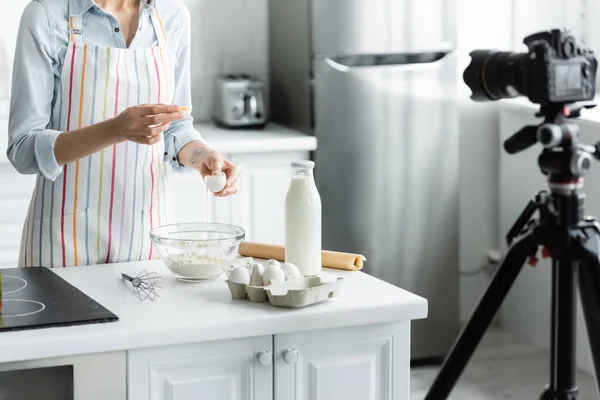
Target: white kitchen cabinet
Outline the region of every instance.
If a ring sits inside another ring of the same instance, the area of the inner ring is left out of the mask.
[[[410,321],[394,324],[372,325],[294,333],[218,342],[148,349],[131,350],[128,357],[129,400],[189,400],[193,399],[246,400],[330,400],[334,399],[355,400],[409,400]]]
[[[204,185],[198,173],[191,171],[170,174],[176,220],[182,222],[205,221],[205,205],[208,200],[208,221],[238,225],[246,229],[246,240],[266,243],[283,245],[285,237],[285,223],[284,219],[285,199],[292,175],[291,162],[295,160],[309,160],[311,154],[307,151],[291,151],[287,152],[224,154],[239,168],[238,191],[236,195],[225,198],[217,198],[209,194],[207,201]]]
[[[271,355],[272,347],[272,336],[250,338],[212,343],[172,346],[162,348],[134,350],[128,353],[128,400],[194,400],[198,399],[239,400],[273,400],[272,388],[273,380]]]
[[[319,331],[275,336],[274,344],[275,366],[275,400],[327,400],[334,399],[357,400],[397,400],[409,398],[409,322],[397,325],[370,326]]]

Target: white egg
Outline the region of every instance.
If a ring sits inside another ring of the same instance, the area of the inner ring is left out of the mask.
[[[224,172],[220,172],[215,175],[209,175],[205,176],[204,181],[206,186],[212,193],[216,193],[221,191],[225,187],[227,178]]]
[[[263,275],[264,269],[262,265],[258,264],[254,264],[252,271],[250,282],[251,286],[263,286],[264,284],[263,279]]]
[[[283,271],[279,266],[273,265],[269,265],[264,269],[263,276],[263,282],[265,286],[269,286],[276,281],[279,282],[285,282],[285,275]]]
[[[296,279],[301,278],[301,274],[299,270],[294,264],[290,263],[283,263],[281,266],[282,271],[284,272],[285,278],[286,281],[292,279]]]
[[[265,268],[271,266],[281,267],[281,263],[278,261],[273,259],[269,259],[271,260],[268,260],[263,264]]]
[[[246,284],[246,285],[250,283],[250,273],[246,267],[244,266],[238,266],[232,270],[229,276],[230,281],[235,283]]]

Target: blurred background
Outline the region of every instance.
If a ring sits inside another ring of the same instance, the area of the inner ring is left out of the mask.
[[[237,223],[249,229],[249,239],[280,244],[283,239],[283,199],[289,183],[289,161],[300,158],[317,160],[316,176],[324,203],[324,247],[367,254],[367,271],[429,299],[432,317],[417,328],[413,351],[417,359],[442,356],[479,299],[493,272],[493,252],[505,250],[504,235],[527,202],[545,183],[536,163],[539,147],[510,157],[502,151],[501,141],[534,119],[535,108],[522,99],[490,103],[473,103],[461,77],[473,48],[524,52],[523,37],[538,31],[563,26],[594,47],[600,50],[600,4],[584,0],[312,0],[183,0],[192,15],[192,80],[193,114],[199,131],[241,167],[240,193],[235,199],[209,200],[212,220]],[[0,268],[16,264],[22,221],[28,204],[32,179],[15,174],[5,157],[12,59],[20,15],[28,0],[11,0],[0,18],[0,182],[15,188],[0,195],[0,234]],[[494,339],[537,356],[530,366],[543,379],[531,378],[536,395],[546,378],[544,352],[548,345],[550,271],[548,262],[540,262],[537,268],[525,268],[496,319],[501,334]],[[246,129],[229,129],[240,122],[222,111],[231,106],[222,99],[234,74],[246,74],[254,82],[249,93],[259,94],[259,112],[267,127],[248,125]],[[173,189],[182,195],[177,217],[192,220],[203,217],[204,193],[196,176],[183,175],[174,178]],[[595,165],[586,181],[588,212],[600,216],[599,168]],[[592,367],[580,306],[577,351],[579,369],[590,375]],[[589,110],[579,122],[585,142],[596,143],[600,132],[600,113]],[[368,169],[382,176],[376,179],[364,174]],[[504,352],[519,359],[524,353]],[[425,383],[431,371],[422,374]]]

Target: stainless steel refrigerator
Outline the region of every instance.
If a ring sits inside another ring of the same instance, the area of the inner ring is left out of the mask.
[[[456,56],[454,50],[455,34],[455,3],[445,0],[269,0],[270,104],[271,120],[315,135],[318,139],[315,175],[323,206],[323,249],[363,253],[368,259],[363,271],[426,298],[429,303],[428,319],[415,321],[412,328],[412,359],[444,356],[448,352],[459,330],[458,214],[459,210],[459,146],[457,88],[458,76]]]

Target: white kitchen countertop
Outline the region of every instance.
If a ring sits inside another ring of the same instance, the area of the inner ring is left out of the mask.
[[[324,269],[323,276],[329,280],[344,277],[339,297],[301,309],[286,309],[273,307],[269,303],[259,304],[241,300],[232,300],[224,275],[217,280],[202,284],[185,283],[177,281],[160,260],[133,263],[54,269],[56,273],[117,315],[120,321],[108,323],[28,330],[0,333],[0,363],[132,349],[285,333],[307,330],[316,330],[426,318],[428,305],[425,299],[362,273]],[[131,286],[120,278],[122,271],[134,276],[144,269],[162,274],[160,297],[155,301],[140,301],[131,290]]]
[[[317,141],[316,137],[304,134],[295,130],[273,123],[269,123],[264,129],[247,129],[231,130],[222,128],[210,122],[196,123],[194,126],[203,136],[211,147],[220,152],[226,154],[255,153],[298,151],[314,151],[317,147]]]

